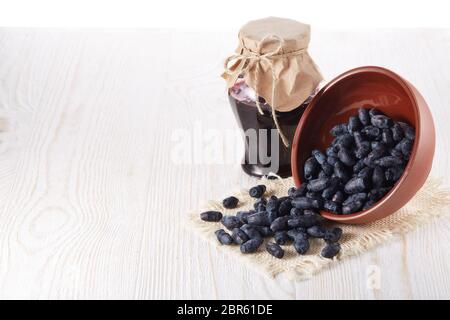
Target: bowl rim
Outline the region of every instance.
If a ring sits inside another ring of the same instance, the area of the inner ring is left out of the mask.
[[[303,114],[298,124],[294,135],[291,153],[291,168],[294,181],[297,188],[301,184],[299,171],[297,163],[300,134],[309,115],[314,107],[323,95],[334,85],[353,75],[360,73],[371,72],[385,75],[396,81],[403,89],[409,98],[413,106],[416,121],[415,126],[415,130],[416,134],[410,158],[407,165],[404,170],[403,174],[385,196],[368,209],[354,213],[345,215],[332,213],[324,210],[320,210],[320,215],[327,219],[335,221],[345,221],[350,222],[368,216],[381,207],[391,198],[393,194],[397,192],[403,182],[408,176],[417,154],[416,150],[419,143],[420,137],[419,133],[421,129],[421,118],[419,110],[418,102],[415,95],[408,82],[398,74],[386,68],[375,66],[361,66],[347,71],[339,75],[327,83],[313,98]]]

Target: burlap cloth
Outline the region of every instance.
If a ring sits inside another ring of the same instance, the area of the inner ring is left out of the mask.
[[[255,269],[261,273],[270,277],[283,273],[290,279],[298,281],[306,279],[342,260],[352,256],[362,254],[378,245],[388,242],[403,234],[407,233],[428,222],[439,217],[448,227],[450,219],[450,189],[442,186],[440,181],[435,178],[429,178],[427,182],[411,201],[402,209],[384,219],[363,225],[349,225],[339,224],[344,232],[341,242],[342,250],[333,260],[322,258],[319,254],[324,244],[321,239],[312,239],[309,253],[303,256],[296,253],[292,245],[283,246],[286,256],[282,259],[276,259],[267,253],[263,244],[257,253],[245,255],[241,253],[237,245],[228,246],[220,245],[214,235],[214,231],[224,227],[219,223],[205,222],[199,219],[199,214],[204,211],[217,209],[225,214],[233,214],[237,211],[252,207],[255,200],[248,195],[248,190],[242,190],[233,194],[241,200],[238,208],[231,210],[224,209],[220,200],[214,201],[209,201],[198,210],[189,213],[186,227],[209,242],[218,249],[228,254],[237,261],[245,262],[249,268]],[[292,178],[272,180],[263,179],[261,183],[265,184],[269,195],[283,196],[287,194],[288,188],[294,185]]]

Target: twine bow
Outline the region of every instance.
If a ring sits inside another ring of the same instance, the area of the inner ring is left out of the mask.
[[[289,141],[282,131],[276,115],[275,90],[275,86],[277,79],[278,79],[273,67],[273,60],[298,55],[304,52],[307,49],[305,48],[287,53],[282,53],[282,49],[285,41],[276,35],[268,35],[260,41],[257,48],[257,52],[250,51],[241,43],[241,53],[232,55],[225,60],[224,65],[225,73],[231,76],[233,80],[232,83],[234,84],[240,76],[246,74],[248,70],[255,67],[255,86],[254,90],[256,95],[256,102],[257,108],[260,114],[264,114],[259,102],[258,85],[260,68],[259,61],[266,61],[270,67],[272,75],[272,87],[271,94],[272,98],[271,105],[272,117],[278,132],[284,145],[287,147],[289,146]],[[262,45],[270,38],[274,39],[278,41],[278,46],[275,50],[262,54],[261,51]]]

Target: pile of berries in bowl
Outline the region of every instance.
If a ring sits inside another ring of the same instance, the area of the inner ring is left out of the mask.
[[[375,108],[368,109],[360,108],[357,114],[349,118],[348,122],[335,125],[330,131],[334,139],[324,152],[316,149],[312,150],[311,155],[305,162],[303,172],[306,181],[302,183],[298,189],[298,197],[293,200],[296,206],[302,209],[320,209],[337,214],[353,214],[371,207],[387,194],[402,175],[410,158],[415,136],[415,131],[409,124],[402,122],[396,122]]]
[[[349,70],[329,82],[316,94],[300,119],[292,144],[291,161],[292,174],[296,186],[300,189],[306,188],[307,194],[303,200],[306,206],[313,204],[318,208],[323,218],[343,223],[356,224],[369,223],[395,213],[410,201],[425,182],[431,170],[435,147],[435,132],[433,120],[429,107],[422,96],[413,85],[394,72],[380,67],[368,66]]]

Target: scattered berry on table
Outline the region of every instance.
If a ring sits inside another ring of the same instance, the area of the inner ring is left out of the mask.
[[[249,195],[254,198],[261,198],[264,194],[266,190],[266,186],[264,185],[259,185],[252,187],[249,191]]]
[[[289,229],[288,228],[288,220],[291,218],[288,216],[282,216],[277,218],[271,223],[270,228],[273,232],[281,231]]]
[[[239,201],[238,198],[234,197],[235,196],[231,196],[226,198],[225,198],[222,203],[224,207],[228,209],[232,209],[236,208]]]
[[[294,242],[294,248],[300,255],[306,254],[310,247],[309,240],[307,239],[301,238],[297,238]]]
[[[262,237],[261,233],[257,230],[257,227],[247,224],[246,224],[241,227],[241,230],[245,232],[250,239],[258,238],[262,238]]]
[[[242,225],[242,221],[238,218],[240,217],[229,215],[227,215],[223,217],[221,221],[222,223],[228,230],[232,230],[241,226]]]
[[[263,239],[261,238],[253,238],[244,243],[240,245],[240,249],[242,253],[251,253],[256,252],[263,242]]]
[[[221,212],[217,211],[207,211],[200,214],[200,216],[201,220],[211,222],[217,222],[221,220],[223,215],[222,214]]]
[[[329,243],[322,249],[321,254],[324,258],[328,258],[331,259],[338,254],[341,249],[341,247],[339,243]]]
[[[323,226],[315,225],[313,226],[312,226],[307,229],[307,233],[310,237],[319,238],[323,238],[326,232],[326,230]]]
[[[341,237],[343,232],[341,228],[337,227],[336,227],[331,230],[329,230],[325,231],[324,238],[324,240],[328,243],[335,243],[339,241]]]
[[[216,231],[215,234],[219,242],[224,245],[230,245],[233,243],[233,239],[225,230],[221,229],[220,229]]]
[[[273,256],[279,259],[283,258],[284,254],[284,250],[277,244],[272,242],[268,242],[270,243],[267,243],[266,248],[267,252],[268,252]]]
[[[262,211],[261,211],[248,216],[247,219],[249,225],[264,226],[270,226],[272,222],[267,213],[268,212]]]
[[[239,228],[234,228],[231,235],[233,239],[236,244],[242,244],[249,240],[249,236],[242,230]]]
[[[285,245],[289,240],[289,236],[288,236],[286,231],[277,231],[279,232],[275,232],[274,237],[275,242],[279,245]]]

